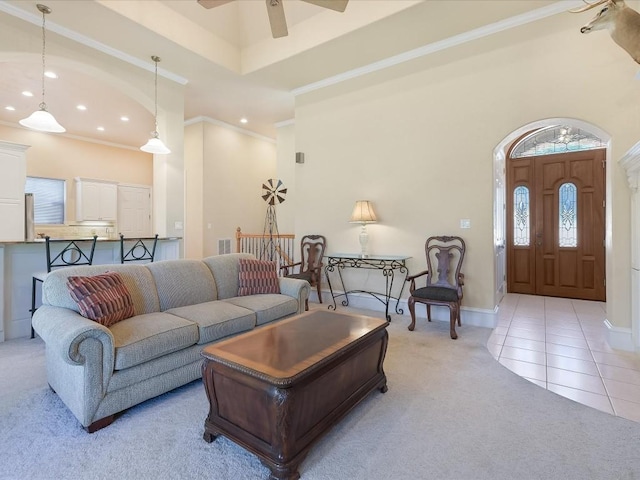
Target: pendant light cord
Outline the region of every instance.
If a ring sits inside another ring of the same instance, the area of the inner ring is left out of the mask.
[[[154,104],[155,108],[154,111],[155,133],[157,134],[158,127],[157,116],[157,102],[158,80],[158,64],[159,58],[156,56],[154,56],[155,68],[155,89]]]
[[[46,109],[45,98],[45,63],[46,33],[45,24],[46,10],[43,9],[42,12],[42,70],[42,101],[40,105],[40,109]]]

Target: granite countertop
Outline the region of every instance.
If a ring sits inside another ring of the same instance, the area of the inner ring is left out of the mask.
[[[32,244],[41,244],[45,242],[45,238],[38,238],[33,240],[11,241],[0,241],[0,244],[9,245]],[[92,240],[92,237],[58,238],[51,237],[52,240],[74,241],[88,241]],[[104,242],[119,242],[120,238],[97,237],[97,242],[103,243]],[[158,237],[158,241],[182,240],[182,237]],[[137,238],[125,238],[125,241],[134,241],[139,239],[144,240],[153,240],[155,237],[141,237]]]

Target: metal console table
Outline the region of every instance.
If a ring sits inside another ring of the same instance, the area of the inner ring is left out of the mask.
[[[399,301],[404,287],[405,281],[408,275],[408,270],[405,263],[409,256],[375,255],[371,255],[364,258],[358,254],[346,254],[338,253],[336,254],[326,255],[327,261],[325,268],[325,273],[333,301],[333,305],[327,307],[334,310],[337,309],[336,298],[343,296],[346,298],[341,302],[344,307],[349,305],[349,294],[358,293],[365,293],[372,296],[385,305],[385,316],[388,321],[392,320],[389,313],[389,305],[392,299],[396,301],[395,310],[396,314],[403,314],[403,310],[399,308]],[[355,268],[381,270],[385,280],[385,292],[383,293],[361,290],[346,290],[341,272],[345,268]],[[334,294],[329,274],[337,271],[340,282],[344,293]],[[393,296],[392,292],[396,271],[404,277],[397,297]]]

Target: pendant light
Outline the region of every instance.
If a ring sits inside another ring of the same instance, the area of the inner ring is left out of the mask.
[[[154,114],[155,126],[155,130],[151,133],[151,137],[146,144],[139,148],[141,150],[148,153],[159,154],[169,154],[171,152],[160,139],[157,129],[158,124],[157,119],[157,66],[161,59],[157,56],[152,56],[151,58],[155,63],[155,110]]]
[[[38,131],[56,133],[61,133],[66,131],[47,110],[45,99],[45,48],[46,44],[45,29],[45,15],[51,13],[51,9],[45,5],[37,4],[37,8],[42,14],[42,101],[39,106],[39,109],[26,118],[18,122],[28,128]]]

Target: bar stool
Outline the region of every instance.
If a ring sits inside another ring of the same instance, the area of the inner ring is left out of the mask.
[[[120,255],[121,263],[137,261],[146,261],[153,262],[154,260],[158,237],[158,233],[152,238],[127,239],[130,241],[135,241],[132,247],[125,253],[125,239],[123,234],[120,234]]]
[[[75,240],[53,240],[46,236],[45,241],[47,268],[47,272],[38,272],[33,275],[32,280],[32,291],[31,308],[30,312],[32,317],[36,310],[36,288],[37,282],[43,283],[47,275],[54,268],[84,265],[92,265],[97,236],[93,236],[93,239]],[[51,249],[53,245],[64,245],[53,258]],[[77,243],[86,243],[91,242],[83,250]],[[31,338],[34,338],[35,333],[32,325],[31,328]]]

